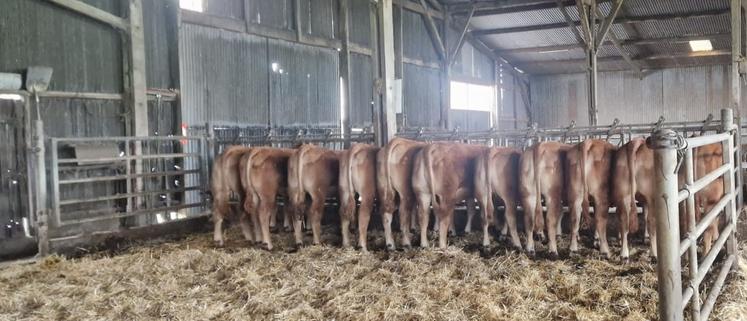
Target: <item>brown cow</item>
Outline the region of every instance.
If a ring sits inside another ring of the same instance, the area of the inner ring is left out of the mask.
[[[311,201],[308,210],[313,233],[313,245],[320,244],[321,224],[326,197],[335,195],[337,191],[339,170],[339,159],[342,152],[331,150],[308,144],[304,144],[295,150],[289,159],[288,172],[288,191],[290,204],[294,215],[294,232],[296,244],[300,246],[303,245],[302,234],[302,221],[307,210],[306,197],[309,194]]]
[[[243,156],[241,162],[241,177],[246,197],[244,205],[246,211],[252,219],[255,235],[257,242],[261,239],[268,250],[273,250],[270,235],[270,226],[274,220],[277,209],[277,196],[287,194],[287,183],[288,161],[294,150],[264,147],[260,148],[254,148]],[[288,221],[288,206],[284,207],[286,213],[284,221]]]
[[[475,180],[475,194],[482,212],[483,246],[489,246],[490,238],[488,231],[489,226],[494,223],[494,210],[493,195],[498,196],[503,202],[505,206],[505,218],[506,222],[502,233],[505,237],[506,229],[510,232],[512,243],[515,248],[522,249],[516,226],[516,207],[519,201],[517,186],[519,186],[519,160],[521,156],[521,151],[515,148],[495,147],[487,150],[478,158],[476,167]]]
[[[543,218],[541,200],[544,195],[547,211],[547,223],[548,245],[551,255],[557,256],[556,236],[560,223],[562,213],[563,189],[564,180],[563,171],[563,161],[566,151],[572,147],[562,143],[549,141],[536,144],[523,152],[520,162],[520,190],[524,212],[524,219],[527,242],[526,250],[531,256],[535,252],[533,235],[535,231],[543,232],[545,223]]]
[[[415,205],[415,198],[411,186],[413,164],[415,155],[427,144],[402,138],[394,138],[378,152],[376,178],[380,209],[383,214],[383,221],[386,243],[388,250],[395,250],[395,246],[391,227],[394,211],[398,209],[403,246],[411,247],[410,234],[411,215]],[[397,196],[400,200],[397,205]]]
[[[345,151],[340,161],[339,186],[339,199],[340,205],[339,210],[341,219],[342,239],[343,247],[350,247],[349,232],[349,225],[351,221],[355,221],[356,201],[356,193],[360,201],[358,217],[359,245],[363,251],[367,252],[367,231],[376,196],[376,156],[379,149],[374,146],[366,144],[354,144],[349,150]]]
[[[609,258],[610,254],[606,235],[607,221],[610,201],[612,162],[616,147],[604,140],[594,139],[588,139],[574,146],[566,154],[566,178],[567,200],[570,210],[570,217],[572,222],[570,251],[575,253],[578,249],[578,235],[582,213],[586,221],[590,223],[589,208],[589,197],[594,201],[595,236],[599,238],[599,246],[600,252]]]
[[[695,148],[693,152],[695,160],[694,169],[694,179],[697,180],[703,177],[717,169],[723,165],[723,148],[721,143],[716,143]],[[721,176],[695,194],[696,223],[716,205],[720,201],[724,194],[724,187],[723,176]],[[709,227],[703,232],[704,253],[708,253],[715,239],[718,238],[719,230],[718,224],[719,220],[715,219]],[[689,225],[684,212],[679,215],[684,219],[684,225],[683,232],[687,230]],[[703,211],[701,214],[701,207]]]
[[[419,221],[421,241],[421,247],[428,247],[427,231],[429,216],[429,208],[431,204],[438,220],[439,228],[439,248],[446,248],[448,231],[453,221],[453,213],[457,203],[463,200],[474,199],[475,173],[477,158],[489,148],[484,146],[450,143],[434,143],[423,148],[416,156],[413,169],[412,184],[413,191],[418,201]]]
[[[617,210],[620,222],[620,231],[622,243],[621,256],[623,261],[628,261],[630,256],[628,241],[628,233],[635,233],[638,229],[638,220],[636,200],[641,201],[646,224],[646,230],[650,236],[651,256],[656,258],[656,242],[655,215],[648,215],[650,208],[653,204],[654,170],[654,164],[653,150],[647,146],[644,138],[639,137],[633,139],[620,148],[615,155],[613,174],[613,185],[612,198]]]
[[[239,170],[239,163],[242,156],[251,150],[251,148],[240,146],[230,146],[219,156],[215,160],[212,171],[211,190],[213,197],[214,240],[218,246],[224,246],[224,239],[222,229],[222,225],[223,221],[231,212],[240,217],[241,228],[244,236],[248,241],[254,241],[248,216],[242,213],[241,206],[233,207],[230,203],[232,198],[238,199],[239,204],[243,204],[244,194],[240,179]]]

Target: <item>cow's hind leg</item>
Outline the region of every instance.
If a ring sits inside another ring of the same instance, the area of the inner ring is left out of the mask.
[[[417,195],[418,203],[418,213],[420,233],[420,248],[427,248],[429,244],[428,243],[428,236],[427,236],[429,220],[430,212],[431,195],[426,193]]]
[[[467,222],[464,229],[465,234],[470,234],[472,230],[473,219],[475,215],[476,209],[476,204],[475,199],[470,197],[471,198],[467,198],[466,202],[467,214],[468,217]]]
[[[367,232],[370,219],[371,213],[373,209],[373,196],[369,197],[365,197],[361,199],[361,203],[358,212],[358,224],[359,244],[363,252],[367,252]]]
[[[313,245],[321,245],[321,224],[323,213],[326,194],[326,190],[320,190],[311,194],[312,201],[309,210],[309,217],[312,229],[313,237]]]
[[[609,259],[610,257],[610,252],[608,244],[607,235],[607,227],[609,204],[607,199],[603,197],[595,197],[594,209],[594,213],[596,229],[597,233],[599,236],[599,249],[602,255],[603,255]]]
[[[412,215],[414,208],[415,203],[411,196],[406,196],[402,195],[400,199],[400,204],[399,217],[400,227],[402,246],[406,248],[411,248],[411,232],[410,234],[411,221],[417,221],[412,219]]]
[[[267,250],[272,250],[273,246],[271,240],[270,229],[271,221],[274,216],[273,214],[276,213],[277,209],[276,201],[274,193],[269,193],[271,194],[260,196],[259,210],[256,212],[259,216],[260,225],[262,237],[262,241]]]

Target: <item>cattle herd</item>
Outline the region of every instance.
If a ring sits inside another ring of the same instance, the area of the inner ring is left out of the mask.
[[[397,212],[402,247],[411,247],[411,228],[420,233],[420,247],[428,247],[427,233],[432,209],[435,219],[433,229],[438,231],[438,246],[447,247],[448,232],[453,229],[454,210],[459,203],[466,202],[468,219],[465,231],[469,231],[478,204],[482,217],[483,246],[490,246],[489,226],[495,224],[496,203],[505,207],[501,235],[509,237],[513,247],[535,254],[535,236],[547,240],[549,255],[558,256],[557,236],[561,231],[562,208],[567,205],[570,219],[570,252],[579,250],[579,230],[582,225],[593,228],[595,243],[602,254],[610,257],[607,239],[608,210],[614,205],[619,228],[622,260],[630,258],[628,235],[639,230],[638,203],[642,207],[645,236],[650,237],[650,255],[656,258],[656,240],[655,215],[649,215],[653,197],[653,152],[642,138],[635,138],[619,148],[604,140],[590,139],[574,145],[551,141],[538,143],[524,149],[440,142],[431,143],[395,138],[381,148],[365,144],[354,144],[349,150],[337,151],[306,144],[293,149],[233,146],[227,148],[215,161],[212,176],[214,239],[218,246],[223,246],[222,222],[232,211],[239,215],[241,230],[247,240],[261,242],[268,249],[273,249],[269,231],[275,224],[279,197],[287,202],[283,207],[284,227],[293,229],[296,245],[303,245],[302,222],[308,222],[313,232],[313,244],[320,244],[321,223],[326,199],[333,196],[338,199],[343,247],[350,247],[350,223],[357,221],[358,243],[362,251],[367,251],[367,230],[375,204],[382,216],[387,249],[396,248],[391,224]],[[722,152],[720,143],[694,149],[696,179],[721,166]],[[716,180],[696,195],[697,216],[713,207],[723,195],[723,180]],[[717,221],[703,234],[706,252],[718,232]],[[524,242],[523,247],[517,229],[517,213],[520,207],[523,211]],[[241,206],[234,210],[232,204],[237,200]]]

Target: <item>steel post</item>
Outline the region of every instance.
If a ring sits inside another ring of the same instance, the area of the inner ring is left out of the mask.
[[[680,237],[679,229],[678,196],[678,179],[676,171],[677,157],[677,133],[668,129],[659,129],[651,137],[650,145],[654,150],[655,196],[653,200],[656,225],[656,236],[658,260],[657,267],[659,302],[659,319],[663,321],[683,321],[682,296],[681,265],[679,253]]]

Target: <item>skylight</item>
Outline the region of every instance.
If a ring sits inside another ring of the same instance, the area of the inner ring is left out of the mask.
[[[692,50],[693,51],[697,52],[698,51],[708,51],[713,50],[712,44],[710,40],[706,39],[704,40],[694,40],[689,42]]]

